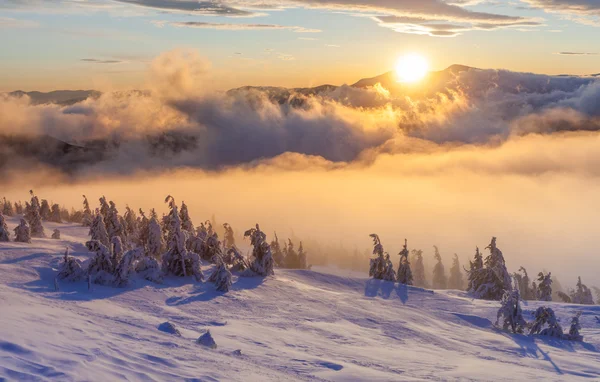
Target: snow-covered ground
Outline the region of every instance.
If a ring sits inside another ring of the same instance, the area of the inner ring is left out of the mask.
[[[128,289],[96,286],[89,292],[85,282],[72,284],[61,282],[57,292],[54,286],[55,270],[66,246],[77,256],[89,256],[83,244],[87,239],[87,229],[75,225],[45,223],[48,236],[56,226],[61,230],[62,240],[36,239],[30,244],[0,242],[0,380],[114,381],[118,380],[259,381],[305,380],[350,381],[472,380],[476,381],[523,380],[565,381],[600,377],[600,325],[594,317],[600,314],[600,307],[550,303],[567,331],[572,314],[582,310],[584,343],[534,338],[502,332],[493,326],[498,303],[475,300],[458,291],[432,291],[404,287],[341,271],[328,273],[323,267],[313,271],[276,270],[276,275],[268,278],[235,278],[232,290],[225,294],[216,292],[212,283],[196,283],[191,279],[168,278],[162,286],[137,279]],[[219,347],[212,349],[198,345],[195,341],[208,328]],[[181,337],[159,331],[157,326],[166,321],[175,324],[181,332]],[[540,303],[525,303],[526,319]],[[8,218],[9,228],[16,226],[17,218]]]

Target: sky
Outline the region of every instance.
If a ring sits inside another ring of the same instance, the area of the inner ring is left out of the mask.
[[[204,1],[195,0],[3,0],[0,5],[0,91],[26,90],[85,89],[105,90],[143,87],[147,64],[162,52],[178,48],[197,50],[211,68],[211,81],[204,86],[222,90],[245,85],[263,85],[305,87],[329,83],[338,85],[390,71],[399,56],[413,51],[429,59],[431,69],[439,70],[456,63],[482,68],[496,68],[548,74],[589,74],[600,72],[600,57],[597,42],[600,35],[600,4],[594,0],[533,0],[511,1],[450,0],[245,0]]]

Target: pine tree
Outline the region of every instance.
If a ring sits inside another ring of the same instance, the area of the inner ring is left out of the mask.
[[[209,282],[214,282],[217,290],[223,292],[228,292],[232,284],[232,274],[228,269],[226,263],[220,254],[215,257],[216,266],[213,272],[209,278]]]
[[[62,220],[60,206],[57,204],[53,204],[51,208],[51,210],[47,219],[48,221],[58,223],[62,223]]]
[[[463,276],[460,265],[458,256],[455,252],[452,266],[450,270],[450,276],[448,280],[448,285],[449,289],[463,290],[464,286]]]
[[[15,234],[15,242],[18,242],[31,243],[31,239],[30,228],[27,222],[24,218],[21,218],[20,223],[14,230]]]
[[[31,203],[27,209],[25,218],[26,218],[30,228],[31,237],[37,237],[42,238],[46,237],[44,229],[42,225],[42,219],[40,213],[40,206],[39,199],[34,194],[32,190],[30,190],[31,197]]]
[[[83,196],[84,200],[83,203],[84,209],[83,207],[82,225],[88,227],[92,225],[93,218],[91,209],[90,208],[89,203],[86,196],[84,194]]]
[[[285,266],[285,257],[284,252],[283,252],[279,243],[277,235],[275,231],[274,235],[275,239],[271,242],[271,248],[273,255],[275,266],[281,268]]]
[[[169,205],[170,210],[169,219],[170,226],[169,229],[169,239],[167,243],[167,250],[162,257],[162,269],[164,274],[172,274],[176,276],[181,276],[186,277],[189,275],[193,275],[197,281],[202,281],[204,277],[200,268],[200,256],[196,253],[188,251],[186,247],[187,237],[187,232],[182,230],[181,223],[178,213],[178,208],[173,197],[169,195],[165,200]]]
[[[387,262],[384,256],[384,249],[381,243],[379,236],[376,234],[371,234],[370,236],[373,240],[373,253],[376,257],[370,259],[370,266],[369,275],[375,279],[383,279],[386,272],[386,268]]]
[[[81,261],[69,255],[69,250],[70,249],[66,248],[63,259],[63,262],[59,265],[57,278],[61,280],[71,281],[72,282],[79,281],[85,279],[86,275],[86,271],[83,269],[83,265]]]
[[[538,274],[537,297],[538,301],[552,301],[552,286],[551,288],[552,281],[550,272],[545,276],[542,271]]]
[[[188,212],[188,208],[184,201],[182,201],[181,208],[179,214],[180,219],[181,221],[182,229],[186,231],[191,235],[193,235],[195,230],[195,229]]]
[[[154,258],[159,259],[161,255],[164,251],[165,244],[164,243],[160,225],[155,217],[150,219],[148,226],[148,237],[147,241],[145,245],[146,251],[146,255]]]
[[[536,299],[535,295],[530,287],[530,279],[526,270],[522,265],[519,269],[519,271],[514,273],[513,276],[517,282],[517,285],[523,300],[532,300]]]
[[[513,333],[523,333],[524,329],[526,328],[527,324],[522,314],[522,310],[520,304],[520,293],[518,289],[505,291],[505,292],[501,300],[501,306],[498,311],[496,325],[498,325],[501,318],[502,318],[502,325],[504,330],[511,329]]]
[[[235,241],[234,232],[232,228],[228,223],[224,223],[223,225],[225,232],[223,243],[224,248],[227,249],[235,245]]]
[[[591,289],[589,289],[586,285],[582,283],[581,278],[582,277],[578,277],[578,281],[576,285],[576,290],[572,291],[570,296],[573,303],[578,304],[590,305],[594,305],[594,302]]]
[[[512,290],[512,279],[506,267],[504,258],[502,253],[496,245],[496,238],[493,237],[490,244],[485,248],[490,250],[490,255],[487,256],[484,262],[484,268],[477,272],[473,281],[471,292],[477,298],[492,300],[500,300],[506,291]]]
[[[470,268],[468,272],[468,285],[467,290],[472,293],[475,293],[477,289],[478,289],[482,282],[481,281],[483,277],[483,258],[480,252],[478,247],[476,247],[476,252],[474,256],[474,260],[470,262]]]
[[[115,278],[113,274],[115,272],[116,266],[113,262],[109,248],[97,240],[91,240],[86,243],[87,250],[96,254],[90,259],[88,267],[88,273],[93,283],[104,285],[109,285],[113,283]]]
[[[557,319],[556,319],[554,311],[550,308],[546,307],[539,307],[534,314],[535,318],[534,322],[530,324],[531,327],[529,335],[538,334],[543,336],[547,336],[559,338],[563,338],[564,335],[563,330]]]
[[[39,212],[41,219],[45,221],[49,220],[50,214],[50,206],[47,200],[46,199],[42,199],[41,204],[39,210]]]
[[[298,268],[301,269],[306,269],[308,268],[307,261],[307,255],[303,248],[303,246],[302,241],[300,241],[298,253]]]
[[[1,213],[6,216],[9,217],[15,216],[14,215],[14,211],[12,203],[9,201],[4,197],[3,200],[3,204]]]
[[[246,275],[250,275],[254,274],[265,277],[274,274],[274,262],[272,256],[270,247],[266,240],[266,234],[260,230],[259,224],[256,224],[255,228],[251,228],[244,233],[244,238],[249,237],[252,247],[253,245],[252,260],[249,265],[249,269],[247,270]]]
[[[9,241],[10,233],[3,213],[1,211],[0,214],[0,242],[7,242]]]
[[[413,277],[408,256],[409,256],[409,252],[407,248],[407,241],[405,238],[405,242],[403,248],[399,254],[400,258],[399,266],[397,274],[397,281],[402,284],[409,285],[413,285]]]
[[[105,226],[104,219],[103,215],[97,210],[93,221],[90,227],[89,234],[92,240],[96,240],[100,242],[104,246],[108,247],[110,242],[108,234]]]
[[[575,316],[572,318],[568,337],[570,340],[577,341],[583,341],[583,337],[580,333],[581,328],[580,321],[581,312],[577,312]]]
[[[420,287],[427,288],[428,286],[426,279],[425,272],[425,267],[423,261],[423,250],[417,250],[413,249],[411,252],[411,259],[410,261],[412,265],[414,280],[414,285]]]
[[[433,270],[433,289],[446,289],[447,285],[447,281],[444,268],[439,250],[437,246],[434,246],[434,257],[437,262]]]

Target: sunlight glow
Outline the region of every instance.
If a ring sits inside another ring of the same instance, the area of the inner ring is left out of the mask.
[[[413,83],[422,80],[427,74],[429,69],[429,65],[426,59],[418,54],[412,53],[403,56],[398,59],[395,69],[397,80],[401,82]]]

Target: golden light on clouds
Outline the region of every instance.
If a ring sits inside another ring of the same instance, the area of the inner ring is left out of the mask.
[[[399,82],[412,83],[420,81],[427,75],[429,68],[429,64],[426,58],[416,53],[410,53],[403,56],[398,59],[395,67],[396,77]]]

